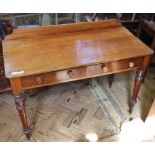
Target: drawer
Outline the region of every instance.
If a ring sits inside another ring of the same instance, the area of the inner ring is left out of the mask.
[[[0,68],[0,78],[3,77],[5,77],[5,73],[4,68]]]
[[[143,61],[143,60],[142,56],[141,58],[128,59],[124,60],[106,63],[103,63],[97,64],[81,67],[70,69],[59,71],[52,72],[33,75],[29,76],[21,77],[21,83],[23,88],[30,88],[48,85],[53,84],[61,83],[71,81],[89,78],[103,75],[108,74],[115,73],[119,72],[133,69],[141,66]]]
[[[6,88],[10,87],[10,83],[8,79],[4,78],[2,79],[0,79],[0,89]]]
[[[0,56],[0,67],[3,67],[4,65],[3,56]]]

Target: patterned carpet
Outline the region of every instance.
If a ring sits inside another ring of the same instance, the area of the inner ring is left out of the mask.
[[[110,123],[113,130],[113,134],[116,134],[120,132],[120,124],[118,127],[118,121],[125,121],[128,117],[128,113],[125,113],[124,109],[122,109],[120,104],[116,98],[112,95],[105,85],[104,82],[103,78],[99,77],[97,78],[92,79],[90,87],[91,92],[92,92],[96,99],[97,104],[98,104],[104,113],[106,117],[106,118]]]

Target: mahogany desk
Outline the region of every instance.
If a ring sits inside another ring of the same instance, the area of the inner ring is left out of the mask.
[[[149,63],[150,57],[152,55],[153,51],[149,48],[133,35],[116,20],[108,20],[106,21],[100,21],[96,22],[72,24],[55,26],[51,26],[27,29],[15,29],[12,34],[8,35],[3,41],[4,60],[6,77],[10,79],[12,89],[15,99],[16,106],[23,126],[23,130],[27,137],[30,138],[30,131],[27,120],[24,104],[24,99],[23,94],[25,89],[40,87],[55,84],[77,80],[100,76],[110,74],[112,74],[138,68],[135,80],[134,90],[129,105],[129,112],[132,112],[143,77]]]

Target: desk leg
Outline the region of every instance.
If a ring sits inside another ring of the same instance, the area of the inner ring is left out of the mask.
[[[24,93],[20,93],[18,94],[14,94],[14,95],[16,106],[17,109],[22,123],[23,129],[23,133],[26,135],[27,139],[30,139],[30,130],[28,125],[26,113],[25,108],[24,97]]]
[[[133,90],[133,94],[129,103],[129,113],[132,113],[134,106],[136,102],[137,96],[142,82],[148,68],[150,62],[151,56],[145,56],[143,61],[142,66],[141,68],[137,69],[135,80],[134,88]]]
[[[110,74],[108,77],[109,86],[111,89],[112,84],[114,80],[114,75],[116,74]]]
[[[144,73],[145,73],[143,69],[137,69],[135,80],[134,89],[133,90],[133,94],[130,100],[129,107],[129,113],[132,113],[134,106],[136,103],[138,93],[143,79]]]

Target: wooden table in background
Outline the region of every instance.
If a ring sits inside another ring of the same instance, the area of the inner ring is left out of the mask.
[[[133,92],[133,94],[129,103],[129,112],[132,112],[142,80],[148,66],[153,51],[149,48],[133,35],[116,20],[109,20],[103,21],[85,23],[81,23],[64,25],[43,27],[27,29],[17,29],[11,34],[7,36],[3,41],[4,60],[6,77],[10,79],[12,89],[15,99],[16,106],[23,126],[23,130],[27,137],[30,138],[30,131],[26,115],[24,103],[24,90],[39,87],[56,84],[83,79],[126,71],[137,68],[137,70]]]

